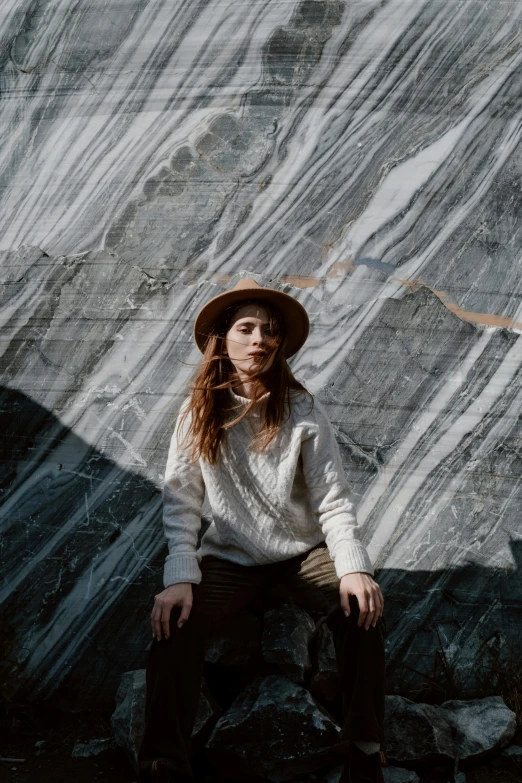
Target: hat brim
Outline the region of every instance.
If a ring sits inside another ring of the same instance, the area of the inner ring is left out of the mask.
[[[279,309],[285,322],[287,337],[286,359],[295,354],[304,344],[308,336],[310,327],[309,319],[306,309],[294,298],[280,291],[260,287],[260,288],[245,289],[228,291],[218,295],[207,302],[200,311],[195,319],[193,333],[200,352],[204,353],[207,338],[215,323],[219,318],[225,308],[232,304],[247,300],[267,300],[273,302]]]

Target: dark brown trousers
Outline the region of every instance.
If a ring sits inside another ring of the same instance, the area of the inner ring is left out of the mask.
[[[322,616],[333,633],[340,683],[344,721],[342,737],[349,740],[383,741],[384,701],[385,685],[384,644],[385,624],[383,619],[367,631],[357,625],[358,613],[357,601],[351,598],[351,615],[346,617],[340,605],[339,581],[325,542],[303,554],[281,562],[257,566],[243,566],[209,555],[201,558],[202,582],[193,586],[193,605],[189,618],[181,629],[176,626],[181,607],[173,607],[170,620],[170,639],[152,640],[148,656],[146,681],[145,729],[138,756],[139,768],[148,767],[155,758],[180,775],[192,776],[191,757],[191,736],[197,710],[207,642],[210,634],[224,621],[261,595],[269,596],[272,592],[305,609],[317,622]]]

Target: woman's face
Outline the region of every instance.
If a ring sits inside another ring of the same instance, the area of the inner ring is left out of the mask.
[[[226,349],[230,360],[240,376],[261,370],[265,371],[269,369],[274,360],[275,350],[270,350],[270,338],[277,336],[270,333],[269,314],[263,306],[255,304],[249,304],[240,308],[236,313],[226,334]]]

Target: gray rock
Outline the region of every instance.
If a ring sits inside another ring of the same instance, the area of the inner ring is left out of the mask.
[[[343,763],[341,763],[328,772],[328,774],[323,778],[322,783],[339,783],[340,777],[342,773],[343,767]]]
[[[123,750],[133,765],[137,766],[137,755],[143,734],[144,725],[146,673],[144,669],[123,673],[116,696],[116,708],[111,717],[115,745]],[[216,707],[203,680],[197,713],[192,734],[192,741],[196,747],[204,740],[211,724],[218,716]]]
[[[116,746],[121,747],[133,764],[137,765],[137,752],[143,735],[145,702],[145,669],[124,672],[121,678],[119,687],[115,697],[116,708],[111,717],[111,722]]]
[[[415,703],[399,696],[387,696],[386,701],[386,711],[385,726],[387,754],[391,762],[400,766],[447,763],[456,760],[460,763],[475,761],[493,755],[508,743],[516,729],[516,716],[504,703],[500,696],[466,701],[449,701],[439,706]]]
[[[383,775],[385,783],[420,783],[420,779],[415,771],[392,766],[383,768]]]
[[[389,766],[383,768],[384,783],[420,783],[420,779],[416,772],[402,768]],[[322,783],[339,783],[340,778],[343,768],[343,764],[340,764],[330,771],[326,777],[322,781]]]
[[[308,613],[300,607],[290,604],[284,604],[278,608],[268,611],[264,616],[264,629],[262,639],[263,656],[267,662],[277,664],[294,682],[302,684],[312,667],[309,649],[310,642],[315,632],[315,623]]]
[[[504,772],[519,773],[522,766],[522,746],[516,745],[510,745],[502,750],[502,752],[497,756],[488,761],[488,766],[489,765],[496,770],[501,770]]]
[[[94,739],[86,743],[76,743],[73,748],[72,753],[72,757],[88,757],[95,756],[105,751],[117,747],[113,737],[108,738]]]
[[[348,743],[340,740],[340,728],[326,710],[316,703],[309,692],[283,675],[271,675],[267,677],[257,677],[238,697],[217,723],[205,748],[210,759],[224,773],[233,769],[234,775],[245,779],[264,780],[280,783],[302,774],[308,774],[321,767],[340,762],[346,756]]]
[[[332,631],[323,621],[318,628],[316,661],[314,667],[312,676],[309,684],[309,688],[313,695],[331,702],[339,692],[340,683]]]
[[[192,734],[192,746],[194,749],[202,746],[209,736],[211,728],[222,714],[222,710],[212,696],[208,688],[204,679],[202,679],[201,686],[201,690],[196,717],[194,722]]]
[[[449,763],[455,758],[456,748],[454,738],[454,731],[448,722],[446,713],[442,713],[440,708],[425,704],[418,704],[399,696],[387,696],[385,720],[386,751],[390,764],[398,766],[412,766],[418,764],[439,764]]]
[[[522,760],[522,746],[516,745],[510,745],[502,750],[501,757],[506,758],[511,758],[515,760]]]
[[[454,726],[457,734],[456,739],[459,760],[463,762],[476,761],[494,754],[509,743],[516,730],[516,715],[505,704],[502,698],[500,696],[467,701],[454,700],[443,703],[440,708],[445,714],[449,723]]]
[[[257,664],[262,660],[261,651],[262,625],[260,620],[245,608],[224,624],[210,639],[205,658],[206,662],[245,671],[255,670]]]

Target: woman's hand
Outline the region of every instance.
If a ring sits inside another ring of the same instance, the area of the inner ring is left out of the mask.
[[[182,610],[176,624],[180,629],[189,616],[192,606],[193,598],[191,582],[184,582],[172,585],[168,587],[163,591],[155,596],[153,609],[151,615],[151,624],[153,637],[160,641],[162,637],[161,634],[162,628],[166,639],[168,639],[170,634],[170,617],[171,611],[174,606],[181,606]]]
[[[357,599],[359,607],[359,612],[358,626],[364,625],[366,631],[371,626],[375,627],[383,612],[384,601],[382,593],[379,586],[368,573],[358,572],[344,575],[340,581],[340,600],[342,608],[348,617],[351,613],[349,601],[350,595],[354,595]]]

